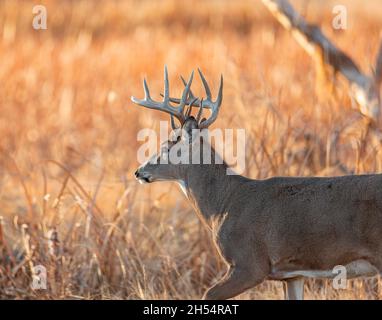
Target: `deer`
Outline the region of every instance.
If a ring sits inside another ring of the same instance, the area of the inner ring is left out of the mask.
[[[152,100],[145,78],[143,82],[145,96],[142,100],[131,96],[132,103],[169,114],[173,131],[171,137],[160,146],[160,151],[139,167],[135,173],[136,179],[143,184],[165,181],[172,181],[178,183],[203,224],[209,231],[216,249],[227,268],[225,275],[204,293],[203,299],[220,300],[232,298],[268,280],[284,281],[284,299],[304,299],[304,278],[332,279],[336,275],[332,269],[337,266],[345,266],[348,279],[359,277],[372,277],[382,272],[382,174],[354,175],[327,177],[272,177],[265,179],[251,179],[241,175],[227,174],[228,165],[224,162],[203,163],[203,159],[196,163],[173,163],[170,156],[172,150],[186,150],[190,160],[201,148],[194,148],[198,143],[209,144],[201,133],[208,129],[217,120],[223,99],[223,76],[221,76],[217,99],[213,100],[210,88],[202,72],[198,70],[207,98],[196,98],[191,90],[193,71],[187,82],[182,78],[185,87],[180,98],[170,97],[168,73],[165,66],[163,102]],[[205,109],[210,111],[209,118],[201,118]],[[192,107],[198,109],[197,116],[192,115]],[[212,154],[216,156],[214,147],[210,144]]]

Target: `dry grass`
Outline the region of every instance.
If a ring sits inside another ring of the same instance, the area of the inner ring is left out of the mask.
[[[220,72],[225,76],[224,106],[215,127],[245,128],[247,132],[247,175],[258,178],[280,175],[338,175],[346,172],[373,172],[381,170],[382,154],[370,143],[365,143],[365,129],[360,117],[348,104],[321,102],[314,94],[314,69],[311,60],[286,32],[277,24],[259,2],[254,0],[156,1],[41,1],[48,8],[48,31],[34,31],[31,26],[33,1],[0,1],[0,223],[0,298],[168,299],[199,298],[212,281],[224,273],[224,267],[218,258],[205,231],[177,188],[171,184],[139,186],[132,176],[136,167],[137,131],[143,127],[157,128],[162,115],[138,109],[129,101],[130,95],[142,95],[141,80],[147,74],[153,92],[160,93],[163,65],[168,64],[174,94],[180,94],[181,84],[177,77],[200,66],[216,88]],[[292,2],[312,21],[320,21],[325,31],[365,69],[374,61],[379,31],[382,27],[381,1],[342,0],[349,8],[349,29],[335,33],[330,26],[333,1],[306,1]],[[350,290],[333,290],[328,282],[311,281],[306,289],[306,297],[318,299],[365,299],[373,297],[368,282],[354,281]],[[238,298],[270,299],[282,297],[282,283],[267,282]],[[46,266],[48,273],[48,290],[30,289],[32,267],[40,264]]]

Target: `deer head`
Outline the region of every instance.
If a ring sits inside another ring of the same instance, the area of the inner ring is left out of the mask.
[[[148,86],[144,78],[143,85],[145,94],[145,98],[141,100],[134,97],[130,99],[136,104],[151,109],[158,110],[170,114],[171,119],[172,131],[170,139],[161,145],[159,153],[154,155],[134,173],[139,182],[144,183],[150,183],[156,181],[164,181],[179,180],[184,174],[192,165],[192,159],[194,150],[200,151],[200,148],[194,148],[196,142],[199,142],[199,137],[194,133],[203,129],[207,129],[217,118],[222,101],[223,77],[221,78],[218,96],[214,102],[212,99],[211,92],[207,82],[199,68],[198,71],[204,87],[207,96],[205,100],[196,98],[191,91],[191,86],[193,79],[193,71],[187,83],[182,77],[185,87],[180,99],[170,97],[167,66],[164,70],[164,93],[162,102],[156,102],[151,98]],[[202,118],[203,109],[211,109],[211,114],[208,119]],[[188,157],[189,161],[185,164],[176,160],[182,157]],[[199,108],[196,116],[191,115],[193,106]],[[175,119],[180,123],[180,126],[176,126]],[[172,156],[176,154],[176,157]]]

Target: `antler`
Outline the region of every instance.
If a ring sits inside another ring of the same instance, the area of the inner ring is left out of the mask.
[[[223,82],[223,77],[221,74],[220,84],[217,99],[213,102],[212,99],[211,91],[207,82],[201,70],[198,67],[198,71],[201,79],[207,96],[205,100],[197,98],[194,96],[191,90],[189,92],[189,97],[186,103],[191,106],[199,107],[200,109],[198,113],[198,117],[200,120],[201,114],[203,109],[211,109],[212,111],[211,115],[208,119],[201,122],[199,126],[200,129],[206,128],[210,126],[217,118],[222,102]],[[180,99],[170,97],[170,101],[176,103],[180,103]],[[185,86],[187,86],[187,84],[183,77],[181,76],[182,81]]]
[[[322,57],[324,63],[331,66],[335,71],[339,71],[349,83],[350,87],[350,93],[357,103],[362,114],[378,122],[380,112],[379,97],[379,90],[377,90],[375,84],[378,79],[364,74],[349,56],[335,46],[322,32],[319,27],[307,23],[302,16],[297,13],[287,0],[262,0],[264,4],[275,17],[286,29],[291,30],[293,35],[299,43],[307,52],[310,56],[318,55]],[[380,53],[377,67],[382,68],[382,58]],[[382,69],[379,73],[379,80],[381,77]],[[378,71],[375,75],[378,76]]]
[[[216,120],[222,103],[223,80],[223,76],[221,75],[219,88],[218,95],[216,101],[212,101],[211,93],[207,83],[200,69],[198,69],[201,78],[206,92],[207,98],[206,100],[202,100],[200,104],[201,109],[207,106],[212,109],[212,112],[210,116],[207,120],[203,121],[199,124],[199,129],[207,128]]]
[[[168,113],[171,117],[171,124],[173,129],[177,129],[174,119],[175,116],[182,125],[190,115],[192,106],[200,107],[197,117],[197,120],[199,124],[199,128],[202,129],[209,127],[217,118],[222,102],[223,80],[223,76],[221,76],[220,85],[218,95],[216,100],[212,101],[211,91],[205,78],[199,68],[198,71],[204,86],[207,97],[205,100],[197,98],[194,96],[190,88],[192,83],[194,72],[192,72],[189,80],[187,83],[182,76],[181,78],[185,86],[182,96],[180,99],[170,97],[169,88],[169,84],[167,67],[165,65],[164,72],[164,89],[163,102],[157,102],[151,99],[151,98],[146,79],[144,79],[143,84],[145,94],[145,98],[142,100],[132,96],[131,100],[135,103],[144,107],[161,111]],[[211,115],[208,119],[204,119],[199,123],[202,113],[204,108],[212,110]],[[175,107],[170,104],[170,102],[179,104],[179,106]],[[189,109],[184,113],[184,109],[186,105],[189,105]]]
[[[162,111],[167,113],[171,115],[172,123],[174,125],[173,121],[173,117],[177,118],[182,125],[186,119],[184,112],[184,108],[186,104],[187,106],[188,97],[193,78],[194,73],[192,72],[188,82],[186,84],[181,99],[179,99],[179,106],[175,107],[170,104],[169,84],[167,66],[165,66],[164,71],[164,97],[163,102],[157,102],[152,100],[146,80],[144,78],[143,85],[145,94],[145,98],[142,100],[136,98],[132,96],[131,99],[134,103],[147,108]]]

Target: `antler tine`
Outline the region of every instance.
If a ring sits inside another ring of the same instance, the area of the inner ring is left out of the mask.
[[[194,95],[191,89],[189,91],[189,97],[190,101],[192,101],[196,99],[197,101],[198,99],[198,98],[194,96]],[[185,80],[182,75],[180,77],[185,87],[186,85],[187,87],[187,82]]]
[[[190,105],[188,98],[190,90],[191,85],[193,80],[194,72],[193,70],[187,84],[186,85],[184,90],[183,91],[182,96],[179,103],[179,110],[183,115],[184,107],[189,104]]]
[[[222,103],[223,94],[222,96],[223,88],[223,77],[221,74],[218,96],[215,102],[210,101],[211,96],[210,94],[208,85],[206,86],[205,86],[207,97],[209,94],[210,98],[205,102],[209,101],[212,111],[211,116],[206,120],[201,122],[199,126],[200,129],[207,128],[216,120]],[[200,73],[202,78],[203,83],[207,83],[202,75],[201,71]]]
[[[144,78],[143,85],[145,94],[145,98],[143,100],[135,98],[133,95],[131,98],[132,102],[141,106],[151,109],[162,111],[171,115],[175,117],[182,123],[184,123],[185,119],[183,112],[183,108],[179,108],[171,106],[170,102],[169,85],[167,68],[165,65],[164,72],[164,98],[163,102],[157,102],[152,100],[146,80]],[[183,91],[188,92],[192,81],[192,77],[188,87]],[[184,95],[187,97],[187,93],[183,93],[182,100]]]
[[[190,115],[192,110],[193,104],[197,99],[196,97],[194,100],[193,99],[189,105],[189,107],[186,112],[185,114],[187,119]]]
[[[170,101],[169,98],[169,85],[168,72],[167,67],[165,64],[164,71],[164,102],[167,103]]]
[[[192,93],[190,93],[190,98],[187,103],[191,106],[195,106],[200,108],[198,113],[200,121],[202,109],[212,109],[212,114],[207,120],[203,121],[200,125],[201,128],[206,128],[212,124],[217,118],[222,101],[223,81],[223,76],[221,76],[219,89],[218,96],[215,102],[212,99],[211,91],[209,86],[201,70],[198,68],[199,75],[203,83],[207,98],[206,100],[201,100],[194,97]],[[181,103],[181,99],[170,98],[170,101],[177,103]],[[181,77],[183,83],[187,88],[187,84],[183,77]]]
[[[197,123],[199,123],[202,115],[204,106],[203,103],[203,97],[201,100],[201,106],[198,111],[198,113],[196,119]]]
[[[193,106],[195,106],[200,104],[200,102],[199,98],[195,97],[191,89],[189,91],[189,96],[186,102],[186,105],[188,105],[192,102],[193,102]],[[170,102],[180,104],[181,99],[177,98],[170,97],[169,100]],[[183,77],[184,76],[180,76],[181,79],[185,87],[187,86],[187,82],[186,81]],[[163,97],[165,96],[161,93],[160,95]]]
[[[201,107],[201,100],[193,94],[192,90],[190,90],[189,93],[189,97],[187,101],[187,103],[189,106],[191,102],[192,104],[192,106]],[[181,99],[169,97],[171,102],[179,104]],[[184,76],[180,76],[181,79],[185,87],[187,84],[187,83],[183,77]],[[205,103],[204,108],[209,109],[211,108],[210,105],[211,104],[209,104],[206,105]],[[198,71],[200,71],[199,68]]]
[[[145,78],[144,77],[143,84],[145,96],[145,100],[151,100],[151,98],[148,86]]]
[[[212,99],[211,96],[211,92],[207,82],[203,74],[202,75],[202,71],[198,68],[198,70],[199,74],[204,86],[206,93],[207,97],[207,101]]]
[[[185,115],[186,120],[189,116],[190,116],[193,104],[197,99],[196,97],[189,105],[189,107],[186,112]],[[171,125],[173,130],[179,129],[179,127],[177,127],[175,123],[174,117],[175,116],[171,115]],[[203,99],[201,100],[202,106],[198,111],[197,122],[199,123],[201,112],[201,111],[203,108]]]
[[[173,130],[176,130],[180,128],[175,124],[175,120],[173,115],[171,115],[170,118],[171,126]]]

